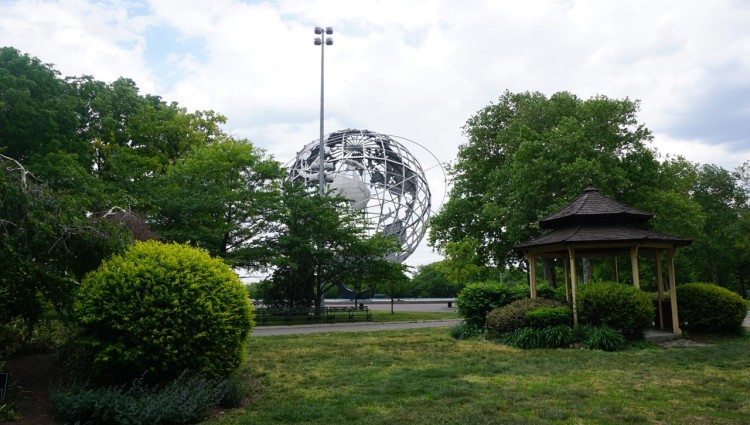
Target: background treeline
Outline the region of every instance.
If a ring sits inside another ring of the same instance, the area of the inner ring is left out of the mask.
[[[63,77],[52,66],[12,48],[1,48],[0,55],[0,313],[2,321],[21,315],[34,321],[49,306],[64,314],[79,281],[105,258],[123,249],[135,239],[156,239],[198,245],[237,269],[272,270],[273,287],[264,291],[276,303],[314,305],[337,285],[397,296],[454,296],[468,281],[489,280],[524,283],[523,265],[510,247],[540,234],[536,221],[578,196],[590,179],[607,196],[658,215],[649,223],[658,231],[694,239],[694,244],[677,251],[678,282],[709,281],[743,293],[750,271],[750,161],[732,172],[714,165],[694,164],[680,157],[661,158],[649,145],[651,132],[637,121],[638,102],[627,99],[611,99],[601,96],[583,100],[571,94],[507,93],[469,118],[464,128],[467,139],[449,170],[453,185],[448,202],[431,222],[430,243],[447,256],[444,262],[418,267],[410,284],[403,283],[402,268],[384,271],[376,253],[393,248],[387,241],[362,238],[363,225],[356,216],[328,213],[341,207],[341,199],[309,199],[302,190],[282,184],[284,172],[279,163],[248,141],[238,139],[222,130],[227,118],[213,111],[190,111],[151,94],[142,95],[133,80],[122,78],[107,84],[89,76]],[[611,265],[592,262],[589,278],[609,279]],[[545,278],[553,284],[561,268],[544,263]]]
[[[319,302],[323,293],[338,284],[367,284],[392,276],[404,275],[402,266],[384,263],[383,253],[394,249],[393,241],[378,237],[366,238],[363,220],[343,209],[344,199],[310,196],[304,189],[283,183],[284,171],[279,163],[249,141],[237,139],[221,129],[227,118],[213,111],[189,111],[156,95],[143,95],[132,80],[123,77],[109,84],[87,76],[63,78],[53,66],[8,47],[0,49],[0,266],[0,322],[22,317],[29,331],[44,313],[53,309],[64,318],[68,314],[81,278],[114,253],[121,252],[135,240],[155,239],[198,246],[234,268],[272,273],[274,303],[310,306]]]

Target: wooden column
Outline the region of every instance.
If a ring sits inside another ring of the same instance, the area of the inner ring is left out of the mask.
[[[570,247],[568,248],[570,268],[571,284],[572,302],[573,316],[574,326],[578,326],[578,319],[576,297],[576,281],[577,279],[576,274],[575,257],[575,253],[574,248]]]
[[[527,258],[529,267],[530,291],[531,297],[532,299],[537,298],[536,281],[536,265],[535,256],[532,254],[527,254]]]
[[[672,313],[672,323],[673,333],[678,335],[682,334],[679,324],[677,306],[676,284],[674,264],[674,246],[667,251],[668,272],[669,276],[670,294],[670,298]]]
[[[566,300],[567,302],[571,302],[571,296],[569,274],[569,260],[568,255],[564,255],[563,257],[564,273],[564,279],[566,294]]]
[[[615,282],[619,282],[619,278],[618,261],[617,262],[618,258],[617,255],[614,255],[613,258],[613,266],[614,280]]]
[[[640,288],[639,277],[638,258],[637,260],[638,252],[638,245],[631,247],[631,264],[632,268],[633,284],[636,288]]]
[[[656,251],[656,273],[657,277],[658,299],[658,305],[659,325],[660,329],[664,330],[663,311],[664,287],[664,283],[662,271],[662,264],[663,256],[661,251]]]

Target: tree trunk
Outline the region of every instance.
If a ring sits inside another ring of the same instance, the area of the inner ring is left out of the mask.
[[[556,277],[554,259],[552,258],[543,258],[543,266],[544,278],[549,284],[553,288],[557,288],[558,284]]]
[[[592,279],[593,273],[593,269],[590,257],[582,257],[583,279],[583,283],[587,283],[591,281]]]
[[[391,297],[391,314],[394,314],[394,299],[395,298]]]

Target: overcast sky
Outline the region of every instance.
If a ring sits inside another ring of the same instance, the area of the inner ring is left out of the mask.
[[[654,132],[654,148],[663,155],[681,155],[694,162],[716,164],[730,170],[750,159],[750,2],[739,0],[681,1],[574,1],[317,0],[259,1],[219,0],[90,1],[84,0],[0,0],[0,46],[11,46],[56,66],[63,76],[88,75],[109,83],[121,76],[133,79],[144,94],[156,94],[190,109],[212,109],[228,116],[227,130],[237,137],[250,139],[284,164],[319,134],[320,48],[313,45],[313,26],[333,26],[334,45],[325,48],[325,133],[346,128],[367,129],[416,141],[430,150],[442,162],[451,162],[464,138],[460,129],[471,115],[497,99],[503,91],[539,91],[548,95],[565,89],[585,99],[595,95],[641,100],[639,120]],[[429,171],[436,207],[442,201],[443,177],[434,158],[416,145],[407,145]],[[406,263],[417,265],[439,259],[424,243]]]

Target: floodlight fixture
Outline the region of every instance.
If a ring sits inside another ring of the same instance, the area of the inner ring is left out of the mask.
[[[321,74],[320,107],[320,119],[319,158],[319,192],[321,197],[325,195],[325,184],[326,184],[324,168],[324,82],[324,49],[326,45],[330,46],[333,45],[333,39],[330,37],[326,37],[323,33],[329,35],[333,34],[333,27],[326,27],[325,30],[321,27],[317,26],[314,29],[314,33],[322,36],[314,38],[314,45],[321,46]]]

